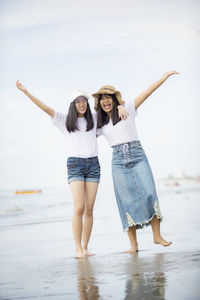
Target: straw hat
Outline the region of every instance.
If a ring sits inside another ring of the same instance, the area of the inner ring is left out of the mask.
[[[106,85],[106,86],[101,87],[98,92],[97,92],[91,95],[93,96],[95,100],[94,108],[97,112],[98,99],[99,95],[107,94],[111,94],[112,96],[114,93],[119,103],[119,104],[123,104],[126,102],[122,100],[122,97],[120,92],[116,90],[113,86]]]

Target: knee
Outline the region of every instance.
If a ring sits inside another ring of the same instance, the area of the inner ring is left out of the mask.
[[[75,206],[74,213],[74,214],[78,216],[82,216],[84,212],[84,206],[77,206],[76,208]]]
[[[93,206],[89,205],[86,205],[85,207],[84,214],[87,216],[92,216],[93,214]]]

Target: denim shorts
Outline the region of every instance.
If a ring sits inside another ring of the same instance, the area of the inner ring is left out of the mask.
[[[100,179],[100,166],[99,161],[97,156],[93,157],[85,158],[73,157],[69,157],[67,160],[68,179],[68,183],[75,181],[95,182],[98,183]]]
[[[117,145],[112,147],[113,148],[112,167],[112,175],[116,199],[121,220],[124,231],[127,231],[130,227],[134,225],[139,228],[149,225],[151,220],[155,215],[159,220],[163,219],[160,211],[159,204],[154,181],[150,165],[139,140]]]

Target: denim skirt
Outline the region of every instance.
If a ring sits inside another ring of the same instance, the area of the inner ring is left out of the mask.
[[[141,228],[149,225],[155,215],[160,221],[162,218],[159,206],[158,198],[156,192],[155,184],[150,166],[144,151],[141,145],[140,141],[132,141],[134,142],[125,143],[113,146],[112,167],[112,174],[115,194],[119,212],[124,232],[127,231],[130,227],[134,225],[138,228]]]

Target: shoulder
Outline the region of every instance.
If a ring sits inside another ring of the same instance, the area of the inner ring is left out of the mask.
[[[54,116],[52,118],[53,125],[54,123],[55,125],[65,123],[66,121],[67,116],[64,114],[57,111],[54,111]]]
[[[67,115],[57,111],[55,111],[54,114],[54,118],[62,119],[66,119],[67,117]]]
[[[134,102],[131,102],[129,101],[124,103],[124,108],[128,110],[130,110],[134,108]]]
[[[127,102],[125,102],[124,107],[128,112],[133,114],[136,115],[137,113],[136,109],[135,108],[135,102],[133,101],[129,102],[131,101]]]

